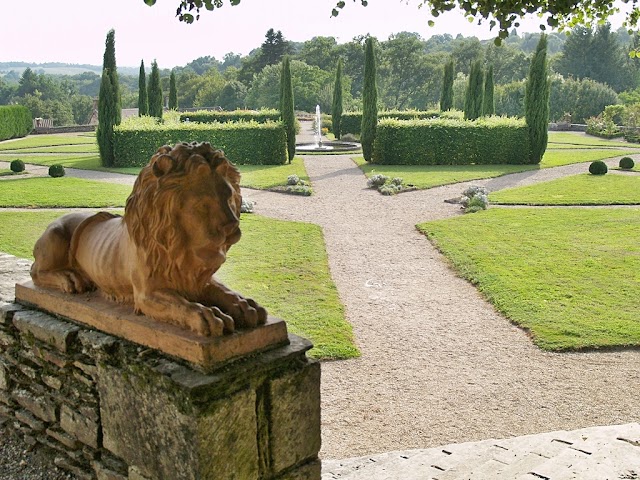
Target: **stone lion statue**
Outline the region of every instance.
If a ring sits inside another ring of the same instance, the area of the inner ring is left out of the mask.
[[[50,224],[35,245],[31,276],[36,285],[72,293],[80,293],[97,289],[108,298],[121,303],[132,303],[136,313],[186,328],[204,336],[219,336],[239,328],[253,327],[266,321],[267,311],[251,299],[244,298],[215,280],[213,275],[225,261],[228,249],[240,239],[239,221],[241,201],[238,170],[229,162],[222,151],[213,149],[207,142],[160,147],[140,173],[127,201],[123,217],[104,212],[67,214]]]

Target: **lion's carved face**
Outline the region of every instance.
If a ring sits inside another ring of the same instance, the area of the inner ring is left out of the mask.
[[[162,265],[171,264],[165,269],[172,275],[189,275],[189,271],[205,269],[213,273],[225,262],[227,250],[240,239],[239,221],[241,201],[238,172],[220,150],[214,150],[207,144],[190,145],[180,144],[173,148],[162,147],[141,172],[126,205],[125,221],[134,243],[148,252],[148,261],[156,272],[162,269]]]

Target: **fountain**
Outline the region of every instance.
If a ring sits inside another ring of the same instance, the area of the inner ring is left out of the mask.
[[[296,152],[304,153],[311,152],[343,152],[356,150],[360,148],[359,144],[354,142],[334,141],[322,141],[322,121],[321,117],[320,106],[316,104],[316,110],[314,120],[314,144],[296,144]]]

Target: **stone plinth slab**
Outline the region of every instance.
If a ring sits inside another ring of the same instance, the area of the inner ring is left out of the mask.
[[[269,317],[264,325],[251,329],[242,330],[220,337],[204,337],[176,326],[154,320],[144,315],[136,315],[130,305],[121,305],[106,299],[96,292],[70,295],[59,291],[37,287],[32,281],[16,284],[16,300],[23,304],[30,305],[53,314],[62,316],[138,344],[159,350],[167,354],[180,358],[207,370],[211,370],[233,359],[252,353],[288,344],[287,324],[281,319]]]

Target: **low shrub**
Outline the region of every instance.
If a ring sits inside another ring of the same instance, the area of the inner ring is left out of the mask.
[[[3,106],[0,106],[0,141],[18,137],[25,137],[32,129],[33,124],[31,113],[29,109],[20,105],[7,105]]]
[[[253,213],[254,206],[254,202],[253,202],[244,198],[242,198],[241,205],[241,213]]]
[[[245,121],[255,121],[259,123],[264,123],[268,121],[278,122],[280,118],[280,111],[273,109],[265,109],[263,110],[245,110],[223,111],[214,111],[200,110],[193,112],[184,112],[180,114],[180,122],[219,123]]]
[[[525,164],[529,162],[529,139],[526,125],[524,120],[503,117],[488,117],[471,122],[462,120],[444,119],[402,121],[393,119],[380,120],[377,127],[372,163],[404,165],[457,165],[480,164]]]
[[[620,159],[619,164],[619,168],[624,169],[631,169],[633,168],[635,164],[632,158],[628,157],[624,157]]]
[[[192,122],[166,125],[158,123],[143,117],[132,117],[114,128],[114,166],[119,167],[144,166],[161,145],[171,145],[182,142],[208,142],[216,148],[222,149],[229,160],[236,164],[259,165],[278,165],[287,163],[286,135],[283,124],[279,122],[258,123],[254,122],[214,123],[209,124]]]
[[[19,173],[24,171],[25,169],[25,165],[23,161],[19,159],[16,159],[10,162],[10,170],[15,173]]]
[[[297,175],[293,174],[294,175],[289,175],[287,179],[287,185],[297,185],[300,181],[299,177]]]
[[[370,177],[367,181],[367,186],[370,188],[376,188],[380,187],[384,185],[388,179],[389,178],[385,176],[380,174],[375,174]]]
[[[378,112],[378,119],[394,118],[398,120],[433,119],[437,118],[456,119],[463,119],[463,113],[455,110],[451,110],[444,112],[437,110],[422,111],[416,110],[390,110],[388,111],[382,111]],[[341,123],[341,129],[343,133],[349,134],[360,135],[360,131],[362,118],[362,112],[346,112],[342,114]],[[344,135],[340,138],[346,141]]]
[[[287,193],[306,196],[311,196],[312,192],[311,188],[307,185],[288,185],[285,190]]]
[[[609,139],[621,136],[622,133],[616,124],[610,119],[602,115],[588,118],[586,121],[587,128],[586,133],[591,135]]]
[[[460,201],[461,207],[463,208],[465,213],[475,213],[481,210],[486,210],[489,204],[488,195],[488,191],[485,187],[479,186],[471,186],[463,191]]]
[[[589,172],[594,175],[603,175],[607,173],[608,169],[607,165],[603,161],[599,160],[592,162],[589,167]]]
[[[55,178],[58,177],[63,177],[65,174],[65,170],[63,166],[59,164],[55,164],[50,166],[48,172],[50,176]]]

